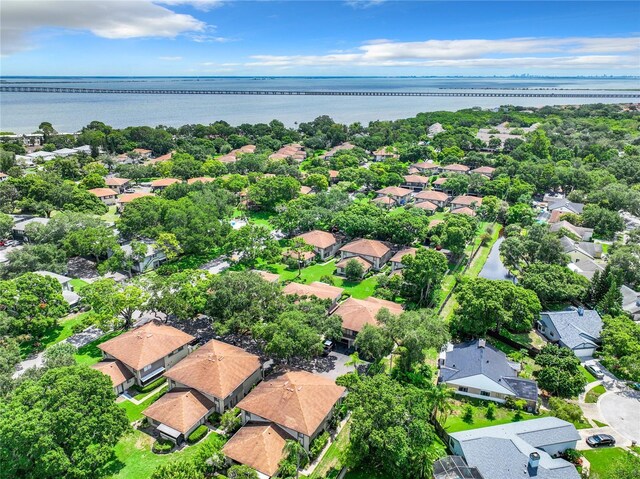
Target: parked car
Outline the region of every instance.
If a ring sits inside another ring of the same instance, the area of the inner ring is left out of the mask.
[[[605,434],[600,434],[596,435],[590,436],[586,439],[587,444],[591,447],[595,448],[600,447],[610,446],[614,446],[616,442],[612,436]]]
[[[124,193],[131,194],[131,193],[135,193],[137,191],[133,188],[128,188],[124,190]]]
[[[602,369],[600,368],[598,364],[594,363],[590,364],[586,364],[584,368],[592,374],[592,375],[598,379],[602,379],[604,377],[604,373]]]
[[[322,355],[324,356],[328,356],[330,352],[334,349],[334,342],[330,340],[325,340],[323,343],[323,351]]]

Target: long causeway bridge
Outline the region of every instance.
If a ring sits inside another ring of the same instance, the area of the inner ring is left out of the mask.
[[[86,88],[39,86],[0,86],[0,93],[54,93],[77,94],[108,94],[181,95],[256,95],[321,96],[355,96],[378,97],[515,97],[564,98],[593,98],[640,99],[640,92],[620,92],[612,93],[584,92],[576,93],[561,91],[552,92],[530,91],[490,91],[449,91],[427,92],[392,91],[351,91],[293,90],[208,90],[186,89],[121,89],[99,88]]]

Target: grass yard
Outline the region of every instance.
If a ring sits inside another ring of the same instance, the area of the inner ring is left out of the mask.
[[[341,469],[340,456],[345,449],[347,448],[349,441],[350,422],[346,422],[336,439],[329,447],[319,463],[314,470],[310,477],[312,479],[319,479],[327,477],[334,477],[329,474],[333,471],[338,471]]]
[[[58,321],[58,324],[54,327],[49,329],[41,339],[37,348],[35,339],[20,344],[21,357],[25,358],[37,350],[41,350],[52,345],[62,341],[67,338],[73,335],[73,328],[82,322],[87,313],[82,313],[78,314],[70,315]]]
[[[273,212],[261,211],[243,211],[236,209],[233,214],[233,218],[241,218],[245,217],[252,223],[259,225],[264,226],[271,230],[275,230],[274,226],[270,223],[269,219],[277,214]]]
[[[585,397],[585,402],[588,403],[597,403],[598,400],[600,396],[606,392],[606,390],[603,385],[598,385],[588,391]]]
[[[75,279],[71,279],[70,283],[74,291],[77,292],[82,287],[88,284],[87,282],[83,280],[78,278],[73,278]]]
[[[205,439],[194,445],[186,448],[181,451],[162,455],[154,454],[151,449],[154,439],[139,431],[133,430],[122,438],[115,447],[115,454],[116,458],[111,464],[109,469],[110,479],[148,479],[159,465],[181,459],[191,457],[206,444],[212,443],[221,448],[224,443],[224,438],[214,433],[210,433]]]
[[[591,472],[593,478],[597,473],[597,479],[615,479],[614,472],[611,467],[613,463],[624,459],[627,452],[621,448],[605,448],[594,450],[594,449],[582,451],[581,452],[591,464]]]
[[[100,361],[102,357],[102,352],[98,347],[98,345],[122,333],[124,331],[118,330],[106,334],[100,338],[78,349],[75,357],[77,364],[90,366]]]
[[[315,281],[320,281],[321,277],[326,275],[332,276],[334,285],[345,289],[345,292],[358,299],[363,299],[373,295],[377,281],[376,276],[370,276],[359,282],[354,282],[346,280],[346,278],[334,275],[335,267],[335,259],[324,263],[318,263],[302,269],[299,278],[297,270],[289,270],[284,264],[280,264],[264,266],[258,265],[257,269],[265,269],[275,273],[279,274],[282,281],[294,281],[308,284]]]
[[[583,374],[587,380],[587,383],[591,383],[597,381],[597,378],[596,378],[588,371],[582,366],[580,366],[580,368]]]
[[[119,216],[117,213],[117,205],[113,205],[108,207],[108,212],[103,215],[99,217],[104,221],[108,223],[115,223]]]
[[[593,421],[596,425],[598,427],[608,427],[608,424],[604,423],[594,419]],[[640,448],[637,449],[639,450],[635,452],[638,452],[640,455]]]
[[[118,406],[124,409],[130,422],[133,422],[143,418],[142,411],[145,409],[158,399],[166,392],[164,386],[162,390],[150,397],[146,400],[138,405],[135,404],[130,401],[126,400],[122,402],[118,403]]]
[[[504,424],[518,421],[515,419],[516,411],[496,404],[495,417],[492,421],[485,417],[487,402],[478,400],[464,401],[454,400],[453,403],[454,410],[449,415],[444,425],[445,430],[450,433]],[[470,423],[463,421],[462,416],[464,412],[463,409],[466,404],[472,404],[474,407],[474,413],[472,422]],[[531,413],[521,412],[522,417],[521,421],[539,418],[545,415],[541,414],[536,415]]]

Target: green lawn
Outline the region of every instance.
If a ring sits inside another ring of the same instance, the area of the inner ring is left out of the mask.
[[[515,415],[517,411],[496,405],[495,413],[495,417],[492,421],[485,417],[487,402],[478,400],[468,401],[462,401],[454,400],[454,409],[447,419],[444,426],[446,431],[450,433],[492,426],[516,422]],[[463,408],[466,404],[472,404],[474,407],[474,413],[472,422],[468,423],[462,420]],[[522,412],[522,420],[527,420],[539,418],[544,416],[544,414],[535,415],[530,413]]]
[[[597,479],[615,479],[614,473],[611,467],[613,463],[624,459],[627,452],[621,448],[605,448],[603,449],[594,449],[582,451],[582,453],[591,464],[591,473],[593,478],[596,473],[597,475]]]
[[[608,424],[604,423],[594,419],[593,421],[596,425],[598,427],[608,427]],[[638,452],[640,455],[640,448],[638,448],[639,450],[635,452]]]
[[[277,214],[273,212],[261,211],[243,211],[236,209],[233,214],[233,218],[240,218],[245,217],[253,223],[259,225],[265,226],[271,230],[275,229],[273,225],[268,220]]]
[[[334,477],[330,474],[335,471],[337,473],[341,468],[340,457],[343,451],[347,448],[349,441],[350,422],[347,422],[336,438],[336,439],[329,447],[319,463],[314,470],[310,477],[312,479],[319,479],[327,477]]]
[[[115,453],[116,459],[109,465],[110,479],[148,479],[159,465],[184,458],[190,458],[201,448],[206,444],[212,443],[221,448],[224,443],[224,438],[212,432],[203,440],[178,452],[162,455],[154,454],[151,449],[154,439],[139,431],[133,430],[122,438],[115,447]]]
[[[119,216],[117,213],[117,205],[113,205],[108,207],[108,212],[106,213],[100,217],[103,221],[110,223],[115,223]]]
[[[166,392],[164,387],[162,390],[150,397],[146,400],[138,405],[135,404],[128,400],[118,403],[118,407],[119,406],[124,409],[130,422],[133,422],[143,418],[142,411],[145,409],[158,399]]]
[[[98,345],[122,333],[124,331],[119,330],[117,331],[113,331],[90,343],[78,349],[75,357],[77,364],[89,366],[98,362],[102,359],[102,352],[98,347]]]
[[[580,366],[580,368],[583,374],[587,380],[587,383],[591,383],[597,381],[597,378],[596,378],[588,371],[582,366]]]
[[[606,392],[606,390],[603,385],[598,385],[588,391],[585,397],[585,402],[588,403],[597,403],[599,397]]]
[[[36,340],[31,340],[20,344],[21,357],[25,358],[37,350],[35,349],[41,350],[47,347],[62,341],[67,338],[73,335],[73,329],[76,325],[81,323],[85,317],[87,313],[83,313],[79,314],[71,315],[58,321],[58,324],[54,327],[49,329],[39,341],[39,345],[36,349]]]
[[[302,269],[299,278],[297,270],[289,270],[284,264],[280,264],[263,266],[258,265],[258,269],[265,269],[275,273],[279,274],[282,281],[294,281],[308,284],[315,281],[320,281],[321,277],[327,275],[332,276],[334,285],[338,287],[344,288],[346,293],[358,299],[363,299],[373,295],[377,281],[376,276],[370,276],[359,282],[351,282],[342,277],[334,275],[335,267],[335,260],[330,261],[322,264],[318,263]]]
[[[74,291],[76,292],[82,287],[89,283],[83,280],[78,278],[75,278],[70,281],[70,283]]]
[[[512,333],[508,331],[503,329],[501,332],[501,334],[510,339],[524,346],[533,346],[537,348],[542,349],[546,344],[545,340],[534,331],[532,330],[526,333]]]

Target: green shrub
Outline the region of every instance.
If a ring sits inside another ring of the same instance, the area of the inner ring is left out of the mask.
[[[490,401],[487,406],[485,414],[486,419],[490,420],[491,421],[495,419],[495,413],[496,407],[494,403]]]
[[[574,449],[570,448],[566,450],[565,449],[564,455],[565,459],[570,462],[577,465],[581,464],[581,458],[582,456],[580,452]]]
[[[470,424],[474,422],[473,421],[474,409],[472,405],[468,404],[467,404],[464,409],[464,414],[463,412],[462,420],[466,423]]]
[[[329,432],[325,431],[315,438],[310,447],[310,455],[312,459],[316,459],[326,445],[329,439]]]
[[[553,397],[549,397],[549,405],[552,415],[558,418],[569,422],[576,423],[584,422],[582,410],[579,405],[567,402],[559,398]]]
[[[141,387],[137,385],[132,386],[131,390],[132,389],[138,393],[147,393],[153,391],[166,381],[166,378],[162,377],[159,378],[146,385]]]
[[[205,425],[200,425],[188,436],[187,441],[190,444],[194,444],[196,443],[206,436],[208,429]]]
[[[157,454],[165,454],[170,452],[174,448],[175,444],[171,441],[163,439],[159,439],[152,445],[152,451]]]
[[[234,408],[225,412],[221,417],[220,423],[220,427],[225,430],[228,434],[232,434],[240,428],[242,423],[242,419],[239,415],[240,411],[238,408]]]
[[[220,425],[221,416],[219,413],[215,412],[208,417],[208,421],[212,426],[217,427]]]

